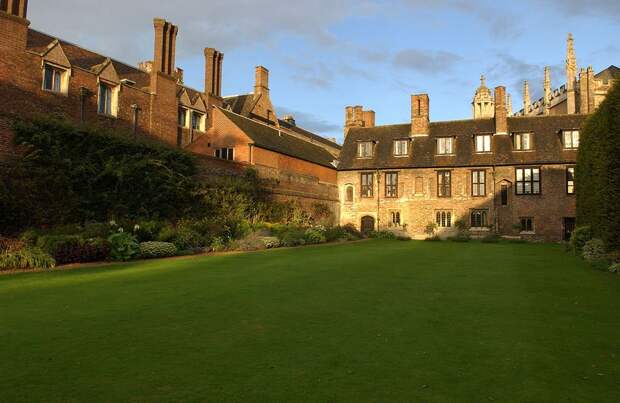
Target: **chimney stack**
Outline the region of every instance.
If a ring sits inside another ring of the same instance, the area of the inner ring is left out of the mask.
[[[429,98],[428,94],[411,95],[411,112],[412,128],[411,132],[412,136],[426,136],[430,134],[429,104]]]
[[[176,38],[178,31],[177,27],[164,19],[156,18],[154,21],[155,36],[154,41],[154,55],[153,72],[158,73],[159,72],[171,76],[175,74]]]
[[[27,12],[28,0],[0,0],[0,49],[25,50],[27,43],[28,28],[30,23],[27,19]]]
[[[499,86],[495,88],[494,101],[495,99],[495,135],[507,135],[508,133],[507,113],[506,100],[506,88],[503,86]]]
[[[364,127],[369,128],[375,127],[375,113],[372,109],[367,111],[363,111],[363,123]]]
[[[262,66],[257,66],[255,73],[255,88],[254,92],[256,95],[261,94],[269,95],[269,70]]]
[[[221,97],[222,79],[222,67],[224,56],[224,54],[213,48],[207,48],[204,50],[205,58],[205,93],[215,96]]]

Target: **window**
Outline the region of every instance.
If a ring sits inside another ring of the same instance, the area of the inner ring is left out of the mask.
[[[112,87],[102,83],[99,86],[99,113],[104,115],[115,116],[115,112],[113,109],[113,91]]]
[[[398,211],[394,211],[390,213],[391,217],[391,221],[390,226],[400,226],[401,224],[401,219],[400,212]]]
[[[521,217],[520,220],[521,232],[534,232],[533,222],[533,218],[531,217]]]
[[[398,173],[394,172],[385,174],[385,197],[393,198],[398,197]]]
[[[487,227],[488,223],[487,218],[488,218],[488,214],[487,210],[472,210],[470,215],[471,221],[471,227],[474,228],[480,228]]]
[[[63,85],[63,76],[67,71],[46,64],[44,68],[44,74],[43,89],[51,92],[60,93],[64,92]]]
[[[346,187],[345,196],[345,201],[350,203],[354,201],[354,190],[353,186],[348,186]]]
[[[515,133],[513,137],[513,142],[514,150],[523,151],[532,150],[532,133]]]
[[[482,170],[477,170],[471,172],[472,178],[472,196],[478,197],[481,196],[486,196],[486,171]]]
[[[577,130],[566,130],[568,131],[563,131],[563,138],[564,148],[567,149],[577,149],[579,146],[579,131]]]
[[[451,137],[445,137],[443,138],[438,138],[437,141],[437,154],[442,155],[449,155],[454,153],[454,149],[453,144],[454,139]]]
[[[188,110],[184,108],[179,108],[178,111],[178,126],[181,127],[186,127],[187,125],[187,118]]]
[[[374,197],[373,196],[373,174],[371,173],[362,173],[361,176],[361,197],[366,198]]]
[[[359,142],[358,145],[358,157],[361,158],[369,158],[373,156],[373,143],[371,142]]]
[[[449,211],[437,211],[436,214],[436,223],[438,227],[443,228],[448,228],[452,227],[452,213]]]
[[[541,181],[540,168],[516,168],[516,195],[529,195],[534,194],[536,195],[541,193]]]
[[[501,205],[503,206],[507,206],[508,204],[508,185],[503,184],[502,186],[501,184]]]
[[[575,167],[568,167],[566,172],[567,190],[567,194],[571,195],[575,194]]]
[[[193,130],[202,131],[203,129],[203,119],[204,115],[200,113],[193,111],[191,117],[192,117],[191,122],[191,126]]]
[[[438,197],[451,197],[451,171],[440,171],[436,173],[438,174],[437,181],[438,187],[437,191]]]
[[[215,157],[220,159],[229,160],[234,160],[234,148],[220,148],[215,150]]]
[[[407,156],[408,154],[408,149],[409,141],[407,140],[395,140],[393,144],[394,144],[393,154],[396,156]]]
[[[490,152],[491,150],[491,140],[492,136],[490,135],[476,135],[475,138],[476,153]]]

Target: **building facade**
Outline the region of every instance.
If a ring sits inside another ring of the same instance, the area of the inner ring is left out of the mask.
[[[183,79],[183,70],[175,65],[178,27],[163,19],[154,19],[154,59],[132,66],[31,28],[27,16],[28,0],[12,0],[0,2],[0,162],[6,162],[20,154],[13,144],[9,121],[16,117],[23,118],[36,114],[60,115],[72,121],[111,128],[135,136],[149,136],[174,147],[180,147],[196,153],[200,157],[202,170],[220,169],[223,161],[235,166],[253,166],[263,175],[276,179],[277,186],[274,190],[280,198],[297,200],[305,204],[319,202],[328,204],[338,214],[337,172],[334,162],[340,151],[340,145],[296,126],[292,117],[286,121],[278,119],[269,97],[268,70],[262,66],[256,67],[256,85],[253,93],[247,95],[248,105],[237,102],[242,107],[235,110],[234,97],[223,98],[222,93],[222,79],[224,54],[213,48],[204,48],[204,89],[198,90],[185,86]]]
[[[383,126],[363,126],[347,120],[346,136],[340,160],[338,180],[341,203],[341,224],[352,223],[364,231],[376,229],[397,229],[417,238],[427,237],[427,227],[436,225],[436,232],[441,236],[455,235],[458,225],[465,225],[475,236],[495,232],[504,235],[551,241],[566,239],[574,228],[576,207],[574,174],[580,130],[587,116],[583,114],[540,116],[508,117],[505,87],[496,87],[494,93],[493,117],[459,121],[429,122],[429,95],[413,95],[411,101],[411,123]]]

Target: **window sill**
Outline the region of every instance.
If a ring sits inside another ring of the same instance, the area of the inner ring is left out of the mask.
[[[474,154],[479,155],[490,155],[495,154],[491,151],[475,151]]]
[[[511,150],[516,153],[523,153],[534,152],[537,151],[533,149],[521,150],[513,150],[515,149]]]
[[[457,155],[454,153],[450,154],[435,154],[436,157],[454,157]]]
[[[398,158],[405,158],[409,157],[408,153],[407,155],[393,155],[393,157]]]
[[[487,227],[470,227],[470,231],[481,232],[488,232],[491,230]]]
[[[533,231],[522,231],[521,230],[520,235],[535,235],[537,234]]]
[[[519,196],[540,196],[543,194],[541,193],[527,193],[519,194],[517,193],[514,195]]]
[[[361,157],[357,156],[356,159],[360,159],[369,160],[373,159],[372,155],[371,157]]]
[[[118,119],[118,117],[114,115],[98,112],[98,116],[105,118],[112,119]]]

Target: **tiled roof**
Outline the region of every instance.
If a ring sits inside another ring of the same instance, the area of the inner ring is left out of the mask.
[[[508,118],[508,133],[521,132],[533,132],[533,150],[526,152],[513,152],[512,136],[494,136],[493,140],[492,153],[480,154],[475,153],[474,134],[492,134],[495,130],[493,119],[466,120],[431,123],[429,137],[415,137],[412,141],[412,149],[407,157],[393,157],[393,141],[397,139],[405,139],[410,137],[411,124],[404,124],[366,128],[351,128],[347,136],[340,157],[339,170],[372,169],[481,166],[555,163],[565,161],[572,162],[576,161],[576,152],[562,149],[560,130],[581,128],[587,115],[561,115],[557,116],[514,117]],[[455,137],[455,156],[436,156],[436,141],[437,137]],[[376,143],[374,157],[367,159],[357,158],[357,144],[361,141],[372,141]]]
[[[340,145],[332,141],[321,136],[308,131],[300,127],[291,124],[284,120],[279,119],[280,126],[295,132],[312,140],[322,143],[338,150],[342,148]]]
[[[254,94],[245,94],[241,95],[226,97],[224,99],[224,106],[229,107],[235,113],[244,116],[248,117],[256,102],[254,98]]]
[[[334,158],[328,151],[321,147],[295,137],[272,126],[266,125],[232,112],[225,109],[220,109],[224,114],[251,139],[256,146],[272,151],[335,169],[332,163]]]
[[[58,40],[64,51],[72,66],[78,67],[87,70],[91,70],[96,66],[100,65],[106,61],[107,57],[83,48],[66,41],[29,28],[28,34],[27,49],[39,53],[43,53],[54,40]],[[137,87],[142,88],[149,86],[150,82],[150,78],[149,74],[129,65],[112,59],[113,66],[121,79],[128,79],[135,82]]]

